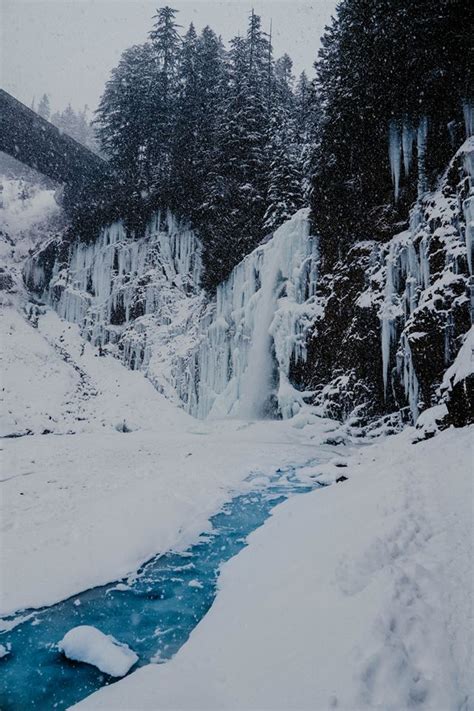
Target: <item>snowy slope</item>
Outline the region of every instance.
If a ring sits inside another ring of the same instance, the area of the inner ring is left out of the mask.
[[[4,614],[20,608],[50,604],[84,589],[113,580],[131,572],[151,556],[172,547],[185,547],[206,529],[208,519],[253,470],[271,472],[284,464],[304,463],[313,458],[325,432],[338,426],[326,420],[297,430],[292,423],[274,422],[201,424],[160,395],[142,373],[131,371],[110,355],[99,356],[99,350],[83,340],[76,325],[63,321],[49,309],[37,318],[36,329],[16,310],[8,307],[1,314],[6,335],[2,367],[7,407],[2,422],[5,435],[33,435],[3,439],[0,570],[9,571],[2,583],[0,610]]]
[[[349,461],[349,481],[283,503],[267,523],[250,537],[250,545],[223,567],[217,600],[181,651],[168,664],[146,666],[115,685],[106,687],[76,706],[82,709],[198,709],[271,710],[340,708],[349,711],[381,708],[393,711],[415,707],[437,711],[474,709],[474,689],[472,649],[473,617],[473,499],[471,462],[474,431],[472,427],[459,430],[451,429],[424,443],[412,444],[412,429],[361,451]]]

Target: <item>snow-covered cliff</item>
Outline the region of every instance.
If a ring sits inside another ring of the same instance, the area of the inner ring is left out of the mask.
[[[142,370],[160,391],[172,398],[186,385],[180,381],[187,375],[178,369],[178,361],[193,348],[197,334],[195,314],[199,313],[203,299],[199,286],[201,271],[201,246],[194,233],[183,223],[178,221],[168,212],[157,212],[150,219],[141,237],[129,233],[122,222],[116,222],[101,230],[96,240],[88,243],[66,239],[62,236],[50,240],[25,266],[24,274],[26,283],[33,292],[37,293],[65,319],[78,324],[83,335],[101,350],[113,353],[133,370]]]
[[[25,282],[64,318],[79,324],[82,332],[92,343],[117,355],[129,368],[142,370],[157,388],[198,418],[292,416],[306,403],[315,404],[321,413],[357,424],[395,412],[399,421],[415,421],[420,412],[438,403],[443,396],[439,389],[446,369],[451,365],[470,326],[469,283],[472,272],[474,209],[473,174],[474,139],[468,140],[457,153],[435,191],[419,197],[410,214],[409,225],[385,244],[369,238],[351,245],[329,273],[324,266],[324,238],[312,236],[308,211],[301,210],[239,264],[211,298],[200,289],[201,247],[195,233],[168,213],[157,213],[148,224],[143,236],[136,238],[119,222],[102,230],[95,241],[86,243],[55,238],[26,263]]]
[[[324,312],[316,324],[309,346],[310,356],[307,367],[299,376],[300,380],[317,391],[317,400],[325,412],[343,418],[353,415],[381,414],[393,411],[402,412],[402,418],[415,420],[421,411],[437,403],[440,397],[439,387],[446,369],[453,361],[470,326],[470,290],[472,286],[474,138],[470,138],[459,150],[442,178],[436,191],[423,194],[411,210],[408,227],[385,244],[369,240],[353,245],[330,273],[322,273],[317,292],[325,304]]]
[[[135,239],[120,222],[103,229],[96,240],[90,243],[53,239],[25,265],[25,280],[30,289],[37,293],[65,319],[79,324],[83,335],[95,345],[112,352],[131,368],[142,370],[158,388],[172,398],[178,398],[190,413],[201,418],[223,416],[257,417],[278,414],[288,417],[298,410],[301,396],[289,383],[290,364],[306,358],[306,333],[318,312],[315,296],[317,277],[317,240],[310,235],[308,211],[302,210],[276,232],[273,238],[249,254],[233,271],[228,280],[219,286],[214,299],[208,300],[199,287],[201,272],[201,246],[194,233],[170,214],[157,213],[150,221],[142,237]]]

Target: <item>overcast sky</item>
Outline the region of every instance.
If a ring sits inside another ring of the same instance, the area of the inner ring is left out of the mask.
[[[166,4],[166,0],[0,0],[0,70],[1,86],[28,105],[44,92],[49,93],[53,109],[63,108],[70,102],[74,108],[80,108],[86,104],[95,109],[111,69],[117,64],[123,49],[146,40],[155,8]],[[335,8],[336,0],[254,0],[169,0],[172,7],[179,10],[177,21],[186,28],[192,20],[198,30],[209,24],[226,42],[234,35],[245,32],[248,15],[253,5],[256,13],[261,15],[264,28],[268,27],[272,18],[275,56],[288,52],[294,61],[296,73],[304,69],[311,73],[319,45],[319,39]]]

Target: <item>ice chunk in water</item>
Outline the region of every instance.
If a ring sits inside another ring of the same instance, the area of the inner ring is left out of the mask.
[[[87,663],[95,666],[101,671],[111,676],[118,677],[123,677],[138,660],[138,656],[128,646],[117,641],[114,637],[106,635],[93,626],[84,625],[72,628],[58,644],[59,648],[69,659]]]

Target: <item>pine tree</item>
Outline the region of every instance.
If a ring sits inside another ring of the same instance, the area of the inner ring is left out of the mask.
[[[178,72],[179,92],[174,129],[173,156],[172,164],[173,206],[174,210],[180,210],[193,220],[198,220],[202,204],[206,197],[206,190],[216,165],[216,152],[219,117],[221,109],[221,95],[225,81],[224,59],[222,43],[208,26],[198,38],[192,24],[184,38]]]
[[[51,113],[50,104],[49,98],[47,94],[43,94],[43,95],[38,105],[37,113],[41,116],[49,121]]]
[[[405,131],[407,144],[411,142],[410,132],[418,126],[428,125],[426,160],[418,158],[418,169],[424,173],[422,183],[427,187],[433,184],[453,147],[450,143],[454,131],[461,139],[462,97],[472,96],[472,41],[468,28],[472,8],[462,0],[443,0],[434,4],[426,0],[343,0],[338,8],[337,16],[323,38],[317,69],[317,89],[322,106],[321,133],[315,163],[316,167],[313,185],[313,210],[316,226],[324,238],[326,256],[333,261],[346,248],[345,242],[369,235],[383,239],[393,233],[394,226],[406,217],[410,203],[416,197],[418,178],[415,166],[407,166],[407,177],[400,176],[396,162],[400,157],[401,134]],[[389,136],[395,189],[391,184],[389,160]]]
[[[117,68],[113,70],[98,108],[95,122],[102,149],[122,176],[124,182],[132,186],[137,195],[148,189],[150,182],[150,158],[151,126],[153,118],[150,105],[150,97],[153,74],[153,50],[150,43],[139,46],[134,46],[124,52]]]
[[[151,87],[149,108],[151,119],[151,131],[146,131],[150,134],[149,149],[149,159],[152,176],[152,188],[155,193],[161,196],[161,201],[169,199],[171,187],[171,159],[174,123],[178,93],[178,71],[181,41],[178,31],[178,26],[175,21],[176,10],[167,6],[158,10],[154,17],[155,23],[149,35],[153,56],[153,78]]]
[[[302,204],[302,153],[293,83],[291,59],[287,55],[274,64],[270,37],[262,30],[260,18],[252,11],[245,37],[234,38],[227,53],[211,28],[206,27],[198,38],[192,24],[181,41],[175,19],[176,11],[166,6],[156,12],[148,44],[125,51],[106,88],[96,118],[101,146],[128,186],[137,214],[140,210],[140,195],[146,195],[146,208],[151,209],[158,204],[186,217],[198,231],[204,246],[205,286],[212,289],[224,278],[241,258],[257,245],[268,229],[272,229]]]
[[[273,231],[303,205],[303,182],[301,158],[301,154],[296,127],[296,100],[293,88],[292,59],[286,54],[275,62],[274,89],[269,130],[269,167],[267,197],[267,206],[263,225],[266,231]]]

